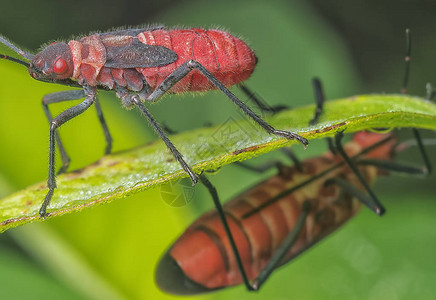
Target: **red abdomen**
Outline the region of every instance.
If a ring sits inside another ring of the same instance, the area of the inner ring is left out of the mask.
[[[245,270],[249,279],[254,279],[266,265],[295,225],[302,209],[303,202],[309,201],[313,207],[305,222],[305,226],[294,245],[289,250],[282,263],[289,261],[333,231],[354,215],[360,205],[349,195],[344,195],[337,186],[324,186],[324,180],[314,182],[306,189],[299,190],[285,197],[247,218],[243,218],[243,215],[273,198],[280,192],[285,191],[321,172],[334,164],[330,157],[325,156],[304,162],[308,172],[300,173],[295,168],[289,167],[285,174],[275,176],[257,185],[225,204],[224,208],[229,226],[235,240]],[[216,211],[210,211],[194,222],[174,244],[161,261],[172,260],[182,271],[185,276],[206,290],[239,284],[242,280],[229,242]],[[329,175],[342,175],[347,176],[348,170],[344,168]],[[158,272],[165,269],[159,265]]]
[[[176,30],[162,30],[148,31],[138,34],[138,39],[145,44],[164,46],[176,52],[178,56],[177,61],[166,66],[149,68],[137,68],[153,90],[169,75],[178,67],[188,60],[194,60],[199,62],[219,80],[226,86],[231,86],[247,79],[253,71],[256,64],[256,58],[254,52],[241,40],[224,31],[199,29],[180,29]],[[175,85],[170,91],[174,93],[179,93],[189,91],[206,91],[215,87],[197,70],[193,70],[184,78]]]

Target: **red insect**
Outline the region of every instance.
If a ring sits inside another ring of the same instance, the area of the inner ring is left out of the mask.
[[[354,135],[353,141],[342,147],[341,142],[342,132],[335,137],[335,148],[330,142],[331,152],[316,158],[309,159],[301,163],[291,156],[295,163],[294,167],[287,167],[279,162],[271,162],[262,167],[249,169],[261,171],[277,166],[278,174],[252,187],[221,207],[215,190],[209,184],[209,189],[214,199],[217,210],[206,213],[191,225],[163,256],[156,269],[156,282],[161,289],[172,294],[197,294],[244,283],[248,290],[258,290],[276,268],[295,258],[342,225],[356,213],[360,206],[357,199],[379,215],[386,211],[368,185],[379,175],[391,171],[413,174],[430,174],[431,167],[419,133],[414,129],[415,135],[425,166],[420,168],[403,165],[392,161],[394,154],[404,148],[396,146],[396,139],[393,133],[383,134],[360,132]],[[316,123],[322,112],[324,97],[320,82],[316,78],[314,82],[317,105],[314,118],[310,123]],[[410,33],[408,32],[408,43],[406,73],[407,79],[410,57]],[[408,79],[403,82],[405,87]]]
[[[158,26],[149,28],[134,28],[94,34],[66,42],[54,42],[35,55],[23,51],[1,36],[1,42],[31,62],[30,63],[5,55],[0,57],[22,64],[27,67],[31,76],[37,80],[83,88],[81,90],[60,92],[47,95],[43,98],[43,106],[50,123],[50,146],[48,186],[49,190],[39,212],[42,218],[47,215],[46,210],[56,188],[55,175],[55,143],[60,151],[63,164],[60,173],[67,170],[70,160],[57,133],[57,129],[63,124],[87,110],[94,102],[107,140],[106,153],[110,153],[112,140],[96,96],[98,89],[114,90],[126,108],[137,106],[189,176],[194,184],[198,182],[198,175],[194,173],[150,113],[142,101],[156,102],[166,93],[176,93],[202,91],[219,89],[245,113],[268,132],[289,139],[295,139],[307,146],[308,140],[292,132],[277,130],[264,121],[226,88],[246,80],[254,70],[257,60],[253,51],[241,40],[224,31],[199,29],[168,29]],[[53,118],[48,108],[49,104],[78,99],[85,98],[82,103],[74,106]]]
[[[355,197],[365,197],[353,185],[363,189],[358,178],[339,155],[328,153],[323,156],[306,160],[302,164],[302,170],[294,166],[281,166],[277,175],[258,184],[239,195],[224,205],[223,209],[247,277],[250,282],[250,289],[257,290],[276,267],[291,260],[341,226],[356,213],[360,206]],[[161,260],[156,270],[156,282],[161,289],[172,294],[196,294],[243,283],[244,279],[241,275],[237,262],[218,213],[214,210],[206,213],[193,223],[171,247]],[[345,152],[354,159],[392,159],[392,147],[396,140],[390,135],[382,135],[370,133],[357,133],[352,142],[345,145]],[[368,182],[372,182],[379,173],[374,166],[362,165],[359,169]],[[367,148],[368,143],[373,147]]]
[[[248,290],[258,290],[276,268],[290,261],[344,224],[357,212],[360,206],[358,200],[381,216],[385,210],[367,184],[375,180],[378,175],[385,175],[387,171],[401,172],[409,174],[427,174],[432,170],[419,135],[415,136],[426,166],[421,168],[404,165],[391,161],[398,150],[394,133],[384,134],[361,132],[355,134],[353,140],[343,147],[340,142],[342,134],[336,136],[336,146],[333,151],[316,158],[308,159],[293,166],[284,166],[278,162],[269,163],[257,170],[262,171],[273,166],[278,166],[278,174],[252,187],[225,204],[222,209],[207,212],[198,219],[184,232],[164,255],[158,265],[156,272],[156,282],[161,289],[172,294],[197,294],[244,283]],[[222,214],[227,221],[223,222]]]

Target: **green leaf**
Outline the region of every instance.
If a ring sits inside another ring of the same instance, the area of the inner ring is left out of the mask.
[[[80,170],[61,175],[57,179],[57,187],[49,208],[49,217],[61,215],[95,205],[106,203],[169,181],[174,181],[187,176],[160,140],[139,148],[106,156],[97,162]],[[326,102],[323,115],[316,126],[306,126],[313,116],[314,105],[286,111],[267,119],[274,128],[294,131],[309,139],[333,136],[337,131],[354,132],[374,128],[412,127],[436,130],[436,105],[420,98],[403,95],[364,95]],[[205,170],[216,170],[227,164],[247,159],[296,142],[273,136],[268,134],[245,119],[236,122],[230,119],[219,126],[204,128],[172,136],[172,140],[196,173]],[[0,200],[0,231],[39,219],[38,210],[47,192],[46,183],[40,183]]]

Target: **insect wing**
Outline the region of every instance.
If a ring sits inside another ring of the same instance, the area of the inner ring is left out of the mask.
[[[136,68],[159,67],[175,62],[178,58],[177,54],[173,51],[163,46],[155,45],[147,45],[134,38],[133,43],[124,45],[106,47],[107,55],[105,67],[114,68]]]

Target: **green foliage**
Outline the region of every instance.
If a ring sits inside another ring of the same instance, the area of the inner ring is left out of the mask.
[[[95,163],[80,170],[59,176],[56,190],[49,209],[49,217],[60,215],[96,205],[109,202],[163,183],[177,180],[187,176],[160,140],[151,144],[131,150],[106,156]],[[379,128],[412,127],[436,130],[436,105],[426,100],[400,95],[365,95],[327,102],[323,116],[317,125],[307,126],[313,115],[314,105],[283,112],[268,120],[275,128],[294,130],[308,139],[314,139],[333,135],[338,131],[352,132]],[[244,160],[296,142],[272,136],[252,126],[249,122],[238,122],[228,121],[220,126],[200,129],[173,136],[173,140],[191,164],[197,173],[210,170],[217,170],[227,164],[237,161]],[[38,210],[47,191],[47,187],[43,182],[0,200],[0,231],[39,219]]]
[[[30,51],[48,41],[121,25],[134,25],[144,23],[160,23],[170,26],[224,28],[246,40],[255,51],[260,61],[247,84],[272,105],[285,104],[295,108],[314,102],[309,80],[315,76],[322,79],[329,100],[370,92],[398,91],[403,74],[404,28],[411,25],[414,35],[413,59],[409,92],[423,95],[425,83],[433,78],[435,42],[432,23],[417,23],[429,16],[434,21],[430,13],[415,5],[415,14],[401,9],[399,2],[387,1],[384,6],[375,0],[356,7],[354,2],[347,7],[340,1],[326,3],[333,13],[317,9],[308,1],[255,0],[189,1],[149,1],[119,1],[110,5],[90,2],[78,14],[76,1],[51,1],[49,10],[43,0],[24,0],[17,18],[16,3],[5,1],[1,10],[9,13],[2,18],[2,34]],[[4,297],[11,299],[30,297],[34,299],[177,299],[158,290],[153,279],[155,266],[163,252],[188,225],[213,204],[201,184],[192,189],[186,177],[180,186],[194,191],[193,199],[183,207],[168,206],[163,198],[162,185],[99,207],[12,229],[0,235],[0,288]],[[291,264],[277,270],[258,294],[249,293],[241,286],[202,296],[195,299],[363,299],[431,299],[435,293],[435,225],[434,176],[425,180],[408,177],[389,176],[379,179],[374,190],[389,212],[381,219],[365,210],[341,229]],[[42,111],[40,102],[42,95],[66,88],[33,81],[23,67],[2,60],[0,67],[0,172],[6,181],[0,183],[1,197],[47,179],[48,124]],[[203,127],[206,121],[219,125],[229,118],[240,120],[235,108],[220,92],[196,96],[167,96],[161,103],[149,106],[156,119],[180,131]],[[61,127],[60,134],[72,161],[71,170],[82,168],[101,158],[105,144],[94,110],[90,111]],[[114,140],[114,151],[119,152],[157,139],[140,114],[134,111],[124,111],[113,94],[100,92],[101,103]],[[230,164],[210,177],[224,202],[262,179],[259,174],[252,174]],[[312,140],[306,152],[299,144],[294,148],[300,158],[316,156],[325,150],[325,142]],[[273,156],[286,161],[277,150],[247,163],[256,164]],[[413,164],[416,149],[409,149],[398,160]],[[52,105],[52,113],[56,115],[77,102]],[[367,72],[363,73],[355,59],[365,62]],[[25,252],[17,251],[16,244],[8,245],[12,237]],[[430,146],[428,150],[432,162],[436,161],[435,153]],[[196,162],[190,154],[183,152],[191,165]],[[170,160],[172,158],[159,140],[160,148]],[[177,164],[169,163],[170,171],[180,170]],[[292,119],[299,123],[285,124],[290,128],[306,121]],[[348,38],[344,40],[344,31],[353,36],[354,43]],[[43,198],[38,198],[33,207],[38,208]],[[248,133],[265,134],[257,128]],[[304,126],[298,129],[308,134],[310,130]],[[150,8],[151,3],[156,3],[157,12]],[[401,139],[407,130],[400,131]],[[148,12],[154,19],[146,18]],[[320,124],[325,129],[330,124]]]

